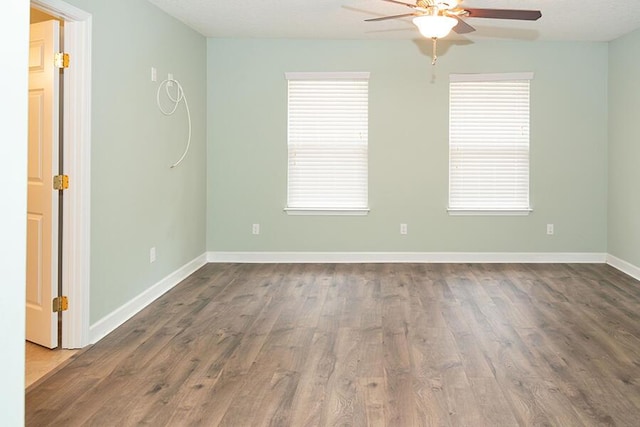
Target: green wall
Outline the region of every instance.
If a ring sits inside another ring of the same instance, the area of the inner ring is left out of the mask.
[[[609,59],[609,176],[608,250],[610,254],[636,266],[640,266],[640,169],[639,165],[640,157],[640,79],[640,59],[637,54],[640,50],[640,29],[628,35],[618,39],[610,44]]]
[[[207,250],[212,251],[308,251],[545,252],[606,252],[607,157],[607,43],[486,42],[463,45],[440,44],[440,58],[436,67],[430,66],[430,43],[423,41],[352,41],[211,39],[207,40],[207,159]],[[286,201],[287,139],[287,91],[284,73],[288,71],[370,71],[369,194],[371,213],[365,217],[290,216],[283,212]],[[534,71],[531,92],[531,199],[534,213],[523,217],[462,217],[447,215],[448,157],[448,77],[450,73],[513,72]],[[261,223],[261,235],[251,235],[251,223]],[[546,236],[546,223],[555,223],[556,235]],[[408,223],[409,235],[399,235],[399,223]]]
[[[206,39],[144,0],[70,0],[69,2],[93,14],[91,214],[91,259],[90,316],[92,324],[124,304],[205,251],[206,103]],[[184,86],[191,111],[193,131],[191,150],[182,164],[173,170],[168,167],[181,156],[186,141],[188,128],[184,105],[180,106],[174,116],[164,117],[156,107],[156,88],[169,72]],[[151,247],[157,247],[157,261],[150,265],[149,252]],[[158,83],[151,82],[151,66],[157,67]]]

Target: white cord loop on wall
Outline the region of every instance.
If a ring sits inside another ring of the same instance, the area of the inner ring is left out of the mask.
[[[187,114],[188,124],[188,136],[186,146],[184,151],[180,158],[175,163],[170,166],[170,168],[174,168],[180,164],[186,156],[190,147],[192,128],[190,113],[188,102],[181,85],[176,79],[166,79],[160,83],[158,87],[156,97],[157,105],[162,114],[166,116],[170,116],[174,114],[180,102],[184,101]],[[164,110],[160,102],[160,92],[164,85],[167,98],[175,105],[168,111]],[[170,88],[175,84],[176,88],[176,93],[175,98],[171,93]]]

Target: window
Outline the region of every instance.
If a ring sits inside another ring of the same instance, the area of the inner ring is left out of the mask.
[[[496,214],[504,213],[525,214],[530,211],[529,194],[529,159],[530,81],[533,77],[533,73],[516,73],[512,74],[454,74],[450,76],[449,182],[449,212],[453,214],[459,213]]]
[[[288,197],[286,211],[290,213],[316,213],[365,214],[368,210],[368,73],[286,73],[288,84]]]

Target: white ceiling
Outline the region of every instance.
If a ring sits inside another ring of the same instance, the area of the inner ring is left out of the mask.
[[[410,18],[377,22],[364,22],[364,19],[411,12],[409,8],[378,0],[148,0],[152,3],[207,37],[270,38],[368,39],[414,39],[420,37]],[[454,35],[448,38],[464,38],[472,40],[499,39],[530,40],[554,40],[610,41],[640,27],[640,0],[464,0],[461,5],[469,7],[488,8],[529,9],[541,10],[542,18],[535,22],[471,18],[466,21],[476,28],[476,32],[462,36]]]

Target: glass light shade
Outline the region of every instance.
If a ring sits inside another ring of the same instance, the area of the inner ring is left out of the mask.
[[[422,35],[427,38],[440,38],[445,37],[458,22],[455,18],[444,16],[423,15],[423,16],[414,17],[413,22],[418,28]]]

